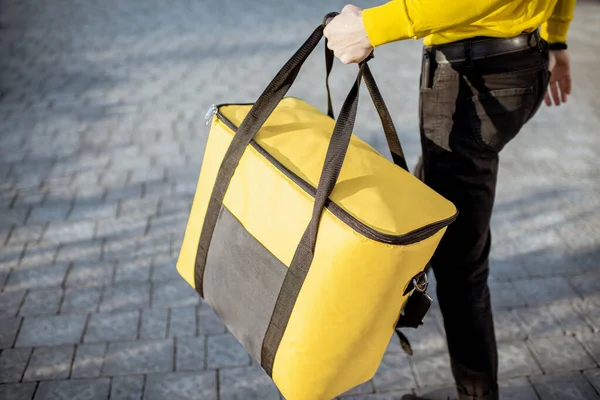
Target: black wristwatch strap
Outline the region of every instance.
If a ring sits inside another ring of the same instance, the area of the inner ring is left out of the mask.
[[[565,50],[568,48],[566,43],[550,43],[549,45],[549,49],[552,50]]]

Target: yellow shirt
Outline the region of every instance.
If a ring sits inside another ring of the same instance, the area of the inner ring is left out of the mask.
[[[437,45],[477,36],[504,37],[512,37],[524,32],[531,32],[540,27],[543,38],[550,43],[565,43],[570,23],[573,17],[576,0],[452,0],[448,1],[438,0],[392,0],[385,4],[364,10],[362,18],[370,40],[374,47],[394,41],[412,38],[417,39],[424,38],[425,45]]]

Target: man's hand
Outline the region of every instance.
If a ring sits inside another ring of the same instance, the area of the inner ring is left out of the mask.
[[[552,99],[556,105],[567,102],[567,96],[571,94],[571,83],[570,62],[570,58],[567,50],[552,50],[550,52],[549,69],[551,73],[551,76],[548,90],[545,97],[545,101],[548,106],[552,106]]]
[[[341,61],[343,64],[357,63],[361,62],[369,56],[373,49],[362,21],[362,9],[352,5],[346,5],[338,16],[337,16],[324,28],[324,34],[328,41],[328,46]]]

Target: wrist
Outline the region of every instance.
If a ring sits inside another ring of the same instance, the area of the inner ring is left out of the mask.
[[[557,51],[555,50],[567,50],[568,48],[567,43],[565,42],[558,42],[556,43],[549,43],[547,47],[551,50]]]
[[[396,1],[390,1],[382,5],[365,9],[362,13],[362,20],[369,39],[373,47],[377,47],[384,44],[399,40],[407,39],[413,36],[412,26],[406,10],[402,2]]]

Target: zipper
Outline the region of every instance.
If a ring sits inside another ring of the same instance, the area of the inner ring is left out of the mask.
[[[401,235],[386,234],[378,231],[364,224],[349,214],[337,204],[333,202],[328,198],[326,202],[325,207],[334,215],[357,232],[366,237],[379,242],[396,245],[407,245],[417,243],[430,237],[456,220],[458,215],[458,211],[451,217],[435,222]],[[315,198],[317,189],[296,175],[265,150],[253,139],[249,144],[258,152],[308,194]],[[213,105],[207,114],[207,120],[215,116],[234,132],[239,128],[228,119],[219,111],[219,107],[231,104],[222,104],[217,106]],[[238,105],[252,105],[250,104],[235,104]]]
[[[213,116],[217,114],[218,113],[218,109],[216,105],[214,104],[212,104],[205,116],[205,125],[209,125],[212,120]]]

